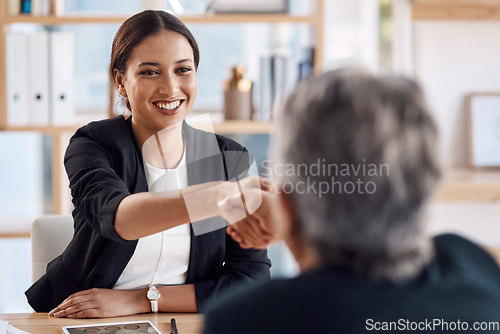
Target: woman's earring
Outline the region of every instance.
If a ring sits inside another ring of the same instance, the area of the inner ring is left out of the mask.
[[[115,109],[116,113],[120,115],[124,115],[126,114],[128,110],[127,106],[128,98],[121,92],[119,92],[119,101],[118,99],[115,105]]]

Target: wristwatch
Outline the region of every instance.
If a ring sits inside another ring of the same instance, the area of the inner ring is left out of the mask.
[[[158,313],[158,301],[160,297],[160,293],[158,289],[154,286],[150,286],[148,291],[147,293],[147,297],[150,301],[151,305],[151,312],[156,313]]]

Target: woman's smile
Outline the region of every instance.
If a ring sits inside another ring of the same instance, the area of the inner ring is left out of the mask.
[[[156,101],[152,103],[155,105],[159,112],[165,115],[171,116],[177,114],[177,113],[183,105],[185,100],[181,99],[177,99],[179,100],[169,101]]]

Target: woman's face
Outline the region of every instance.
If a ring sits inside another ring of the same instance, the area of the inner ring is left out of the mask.
[[[117,81],[119,88],[125,89],[123,93],[127,96],[131,106],[134,125],[151,134],[155,133],[171,125],[181,122],[192,108],[196,98],[197,83],[193,51],[188,41],[183,35],[163,29],[159,34],[147,37],[144,41],[135,47],[130,58],[127,63],[127,68],[124,76],[117,74]]]

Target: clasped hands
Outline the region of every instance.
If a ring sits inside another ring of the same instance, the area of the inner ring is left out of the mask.
[[[276,184],[269,180],[253,176],[239,181],[239,192],[226,196],[223,200],[218,203],[220,214],[230,225],[226,228],[226,232],[243,248],[265,249],[272,243],[283,240],[284,226],[281,224],[283,212],[281,208],[281,202]]]

